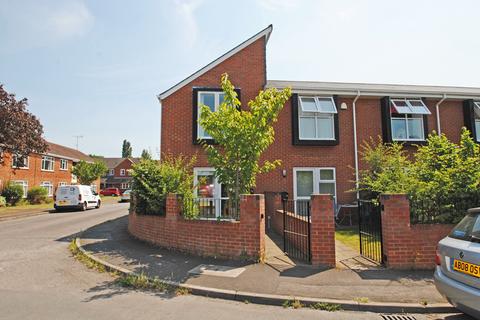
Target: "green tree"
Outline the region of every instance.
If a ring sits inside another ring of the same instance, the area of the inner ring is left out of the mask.
[[[31,114],[27,109],[28,104],[26,99],[16,100],[15,95],[11,94],[4,90],[0,83],[0,151],[6,151],[24,157],[28,156],[31,152],[44,153],[48,148],[47,142],[43,138],[43,127],[35,115]]]
[[[166,154],[161,162],[149,159],[143,159],[132,167],[133,184],[132,189],[135,196],[135,208],[138,213],[157,213],[161,212],[167,194],[172,193],[181,194],[185,203],[192,200],[193,196],[193,166],[196,161],[195,157],[188,159],[183,156],[174,157]]]
[[[147,149],[143,149],[141,154],[141,158],[143,159],[150,160],[152,159],[152,157],[150,153]]]
[[[106,173],[108,169],[104,162],[96,160],[95,162],[91,163],[81,160],[72,168],[72,172],[78,179],[80,184],[85,185],[91,185],[93,182]]]
[[[262,154],[274,140],[274,132],[273,125],[277,120],[279,113],[291,95],[291,90],[288,88],[281,91],[271,88],[260,92],[256,98],[248,103],[248,110],[241,110],[241,104],[227,74],[223,74],[221,80],[221,86],[225,94],[224,99],[217,112],[213,112],[206,106],[201,107],[199,123],[212,138],[216,141],[217,145],[210,145],[202,141],[202,146],[206,150],[209,162],[215,169],[215,174],[220,183],[224,184],[230,196],[237,200],[240,194],[249,192],[250,188],[255,187],[257,174],[264,173],[272,170],[280,164],[280,160],[266,161],[260,164],[260,158]]]
[[[122,149],[122,158],[127,158],[132,157],[132,147],[130,142],[125,139],[123,140]]]

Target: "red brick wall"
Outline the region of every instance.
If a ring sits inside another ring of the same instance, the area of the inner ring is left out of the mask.
[[[265,234],[265,212],[263,195],[242,195],[240,206],[240,221],[185,220],[181,215],[175,195],[169,195],[167,199],[167,211],[165,217],[140,215],[130,212],[128,229],[131,234],[137,238],[161,246],[199,255],[229,258],[244,258],[256,260],[263,259],[265,250],[264,238]]]
[[[117,165],[114,169],[114,176],[117,177],[127,177],[132,176],[128,174],[130,169],[131,171],[133,163],[129,158],[125,159]],[[120,175],[121,169],[125,169],[125,175]]]
[[[20,180],[28,181],[28,185],[29,189],[35,186],[39,186],[42,182],[47,181],[52,183],[55,191],[61,181],[62,182],[71,183],[71,177],[72,161],[68,159],[68,170],[60,170],[60,158],[54,157],[54,170],[53,172],[41,170],[41,155],[34,154],[29,156],[29,169],[23,169],[20,168],[15,170],[12,167],[12,159],[10,154],[6,153],[4,157],[4,162],[0,164],[0,189],[9,181]]]
[[[405,195],[399,194],[397,195],[382,195],[381,201],[384,208],[382,212],[382,224],[383,252],[386,259],[386,264],[388,268],[403,269],[433,269],[435,265],[435,251],[437,243],[451,231],[453,225],[437,224],[426,224],[410,225],[410,214],[409,201]]]

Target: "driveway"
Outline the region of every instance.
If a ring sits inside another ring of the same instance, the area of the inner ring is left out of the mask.
[[[68,212],[30,217],[22,219],[0,222],[0,319],[139,319],[235,319],[257,318],[264,319],[381,319],[379,315],[369,313],[353,314],[349,312],[339,312],[331,313],[306,309],[298,310],[288,310],[278,307],[264,306],[190,296],[176,297],[160,294],[127,290],[113,285],[111,277],[88,269],[70,256],[67,248],[70,240],[75,233],[111,219],[116,219],[127,214],[128,204],[114,204],[97,210],[90,210],[86,212]],[[438,319],[433,316],[417,315],[415,319]]]

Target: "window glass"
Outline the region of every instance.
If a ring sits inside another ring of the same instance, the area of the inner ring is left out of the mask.
[[[297,171],[296,173],[297,197],[309,197],[313,192],[313,171]]]
[[[219,105],[223,103],[224,101],[225,95],[224,93],[220,93],[219,96]]]
[[[480,120],[476,120],[475,122],[476,134],[476,140],[480,142]]]
[[[423,119],[419,118],[413,118],[407,120],[408,125],[408,129],[409,139],[423,139],[424,134],[423,131]]]
[[[404,140],[407,138],[406,123],[405,119],[401,118],[392,118],[392,138],[395,140]]]
[[[449,237],[469,241],[476,242],[480,242],[480,213],[470,213],[465,216],[453,229],[449,235]]]
[[[300,100],[301,107],[302,111],[309,112],[317,112],[317,106],[315,102],[315,98],[311,97],[301,97]]]
[[[319,117],[316,119],[317,123],[317,137],[323,139],[334,139],[333,124],[333,115],[332,117],[328,117],[324,118],[323,117]]]
[[[330,194],[335,196],[335,183],[331,183],[321,182],[319,184],[319,193],[322,194]]]
[[[331,169],[321,169],[320,172],[320,179],[323,180],[334,180],[334,171]]]
[[[331,98],[317,98],[318,105],[319,107],[319,111],[329,113],[336,113],[336,109]]]
[[[392,102],[392,104],[395,109],[397,113],[402,113],[400,114],[406,113],[410,113],[410,109],[406,101],[404,100],[399,100],[393,99]]]
[[[301,117],[300,120],[300,129],[300,138],[309,138],[311,139],[316,138],[315,130],[315,119],[313,116],[312,118],[306,117]]]
[[[197,193],[198,197],[205,198],[214,198],[215,196],[215,181],[213,172],[209,171],[198,171],[197,174]]]
[[[408,100],[408,101],[410,104],[410,106],[412,113],[419,114],[430,114],[429,110],[428,109],[422,100]]]
[[[200,106],[203,105],[207,105],[213,113],[215,110],[215,95],[212,93],[200,93]]]

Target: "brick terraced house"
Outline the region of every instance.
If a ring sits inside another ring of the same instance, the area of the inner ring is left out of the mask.
[[[131,173],[132,165],[138,163],[140,160],[140,158],[102,158],[102,159],[108,168],[107,174],[101,178],[101,189],[110,188],[118,188],[122,193],[126,190],[131,188],[132,178]]]
[[[264,154],[264,159],[282,159],[282,165],[270,173],[259,175],[255,193],[287,191],[293,199],[308,199],[312,193],[333,193],[338,206],[352,203],[356,198],[356,193],[349,191],[354,188],[359,169],[363,166],[359,154],[359,147],[364,141],[381,136],[386,142],[393,141],[404,142],[407,149],[413,144],[423,144],[429,132],[445,133],[449,139],[458,142],[463,125],[471,131],[476,140],[480,142],[480,88],[432,86],[271,80],[267,80],[266,67],[266,46],[272,31],[271,25],[158,96],[161,106],[161,153],[166,154],[196,156],[195,181],[206,181],[207,186],[200,186],[199,191],[203,196],[217,198],[225,195],[216,179],[198,140],[210,140],[209,135],[198,124],[199,105],[204,104],[215,110],[223,100],[223,94],[219,88],[220,78],[223,73],[228,73],[230,79],[237,89],[243,108],[263,89],[273,87],[280,89],[291,86],[293,94],[283,109],[275,126],[275,141]]]
[[[41,186],[47,188],[49,196],[53,196],[58,186],[74,184],[77,184],[77,179],[72,173],[72,167],[81,160],[88,162],[93,162],[93,159],[87,155],[77,150],[50,142],[48,142],[48,151],[44,154],[31,154],[26,158],[21,158],[6,152],[2,156],[0,160],[0,190],[8,181],[21,185],[24,191],[24,197],[26,197],[28,190],[33,187]],[[99,178],[92,186],[92,190],[97,190],[99,186]]]

